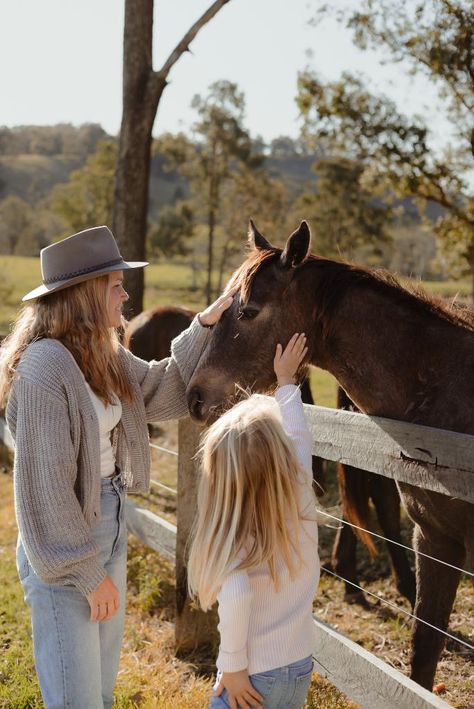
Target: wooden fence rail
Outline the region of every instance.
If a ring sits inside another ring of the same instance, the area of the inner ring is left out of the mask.
[[[358,468],[474,503],[474,436],[355,413],[306,405],[305,414],[314,439],[313,453],[328,460],[339,461]],[[330,626],[314,617],[317,639],[313,654],[318,671],[364,709],[424,709],[430,707],[445,708],[449,705],[370,653]],[[177,643],[180,647],[197,644],[208,639],[209,627],[214,620],[211,614],[206,615],[192,608],[186,595],[185,544],[194,513],[197,473],[194,457],[199,431],[189,420],[179,421],[178,489],[177,527],[145,509],[127,501],[127,520],[130,531],[146,544],[177,564]],[[8,431],[0,419],[0,438],[11,447]]]

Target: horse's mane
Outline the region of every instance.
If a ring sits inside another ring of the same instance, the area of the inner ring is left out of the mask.
[[[404,287],[393,274],[383,269],[371,269],[343,262],[335,261],[311,254],[300,268],[307,266],[319,269],[316,291],[318,318],[322,325],[323,331],[327,331],[331,319],[338,305],[351,288],[367,288],[386,296],[394,302],[409,308],[414,312],[431,315],[474,332],[474,309],[459,303],[454,299],[449,303],[438,297],[427,293],[421,286]],[[254,278],[264,265],[279,258],[283,250],[275,248],[271,250],[252,250],[245,261],[234,274],[229,287],[240,282],[242,302],[248,299]]]

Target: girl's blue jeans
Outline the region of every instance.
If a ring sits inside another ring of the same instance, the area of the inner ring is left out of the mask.
[[[250,675],[249,679],[251,683],[264,699],[263,704],[264,709],[300,709],[304,706],[310,684],[313,664],[312,657],[310,656],[304,659],[283,667],[278,668],[262,673]],[[225,689],[220,696],[211,698],[210,709],[222,709],[230,707],[227,691]],[[218,673],[216,687],[219,681]]]
[[[17,565],[26,600],[31,609],[35,663],[44,703],[47,709],[109,709],[113,703],[113,691],[118,670],[124,625],[126,581],[127,537],[125,514],[125,492],[120,474],[111,479],[101,480],[101,520],[92,530],[92,535],[99,547],[104,568],[120,592],[120,608],[110,620],[94,623],[90,621],[90,609],[87,599],[72,585],[62,586],[45,583],[36,574],[28,562],[20,538],[17,549]]]

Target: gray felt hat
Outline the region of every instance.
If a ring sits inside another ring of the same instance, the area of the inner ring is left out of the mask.
[[[22,299],[24,301],[43,296],[107,273],[115,271],[143,267],[149,262],[127,262],[123,260],[112,232],[107,226],[98,226],[84,230],[42,249],[40,255],[43,284],[26,294]]]

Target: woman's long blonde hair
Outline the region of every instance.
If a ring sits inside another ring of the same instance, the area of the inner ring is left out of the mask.
[[[120,399],[130,401],[132,397],[132,391],[118,356],[119,340],[116,330],[108,325],[107,301],[109,273],[86,281],[37,299],[23,307],[12,327],[11,333],[5,338],[0,349],[0,406],[5,405],[17,367],[24,351],[34,341],[45,338],[53,338],[62,342],[72,354],[94,392],[106,403],[114,403],[113,394],[118,395]]]
[[[260,395],[253,395],[227,412],[211,426],[205,435],[201,447],[201,476],[198,493],[198,508],[193,530],[187,570],[190,595],[198,599],[202,608],[206,610],[211,607],[226,576],[232,571],[267,563],[273,581],[278,588],[278,566],[283,561],[292,577],[296,573],[301,557],[298,536],[299,513],[296,493],[300,467],[292,445],[282,427],[274,401]]]

